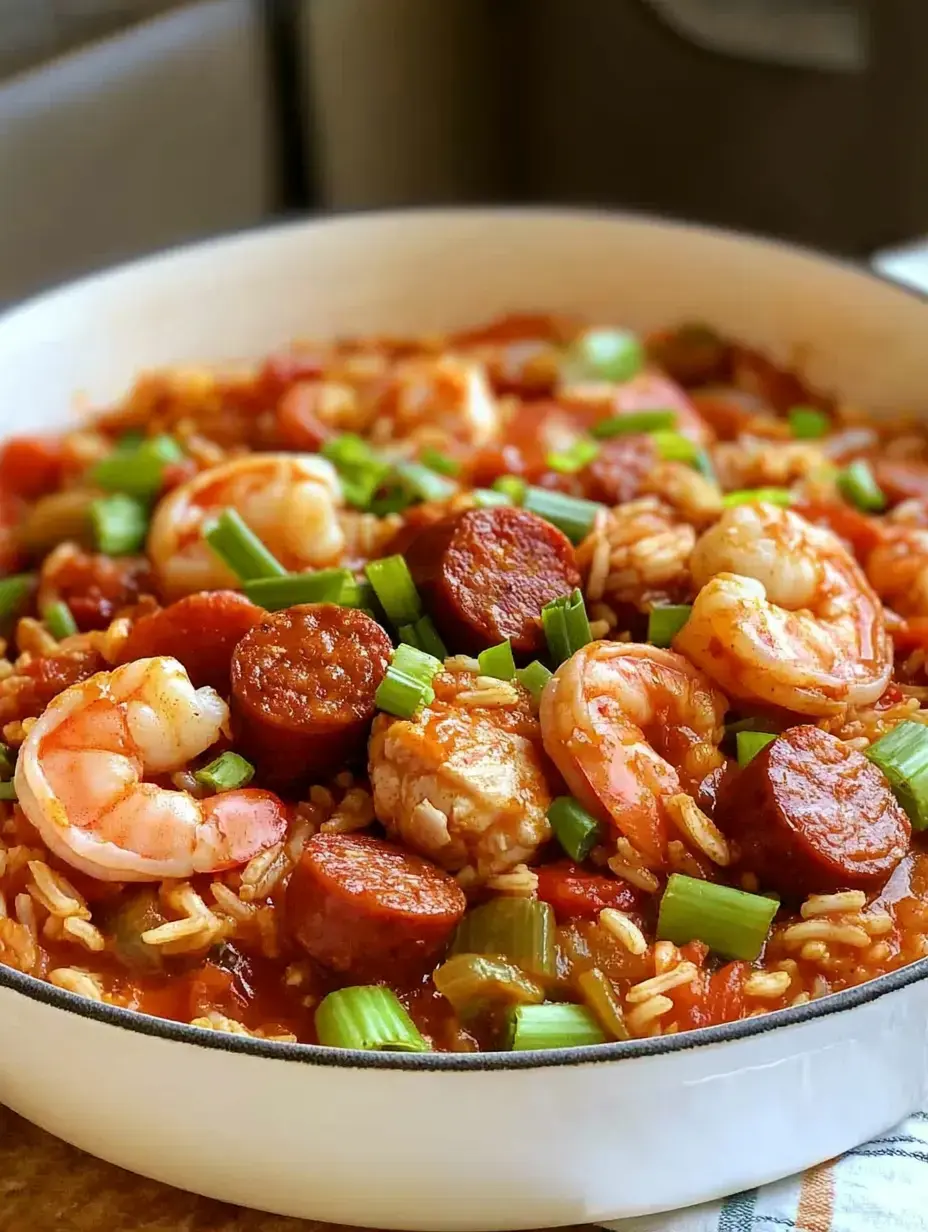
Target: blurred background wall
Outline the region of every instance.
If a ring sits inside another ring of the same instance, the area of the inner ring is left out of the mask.
[[[305,211],[448,202],[561,202],[640,208],[774,233],[857,255],[928,231],[928,97],[920,61],[928,33],[928,6],[920,0],[199,0],[0,0],[0,301],[11,300],[74,274],[170,244]]]

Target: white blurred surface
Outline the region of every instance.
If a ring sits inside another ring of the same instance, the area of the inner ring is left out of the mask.
[[[207,0],[132,29],[0,85],[0,304],[87,270],[181,241],[257,223],[273,208],[275,176],[265,44],[256,0]]]
[[[874,267],[882,274],[928,293],[928,238],[924,238],[907,245],[877,253],[872,260]]]

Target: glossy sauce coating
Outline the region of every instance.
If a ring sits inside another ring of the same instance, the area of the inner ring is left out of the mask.
[[[187,596],[163,609],[140,618],[134,625],[122,651],[121,662],[161,655],[173,656],[183,664],[195,686],[209,685],[224,695],[228,695],[232,654],[237,644],[265,615],[263,609],[251,603],[245,596],[233,591],[206,591]]]
[[[791,727],[752,759],[732,783],[721,802],[717,820],[738,845],[741,866],[755,873],[761,884],[791,898],[849,888],[867,890],[883,885],[909,848],[910,825],[881,772],[861,754],[815,726]]]
[[[308,954],[323,966],[359,982],[388,979],[402,985],[422,977],[439,957],[466,908],[465,896],[454,879],[423,858],[386,841],[361,835],[319,834],[309,842],[288,886],[286,910],[291,933]]]
[[[466,510],[424,529],[406,549],[406,561],[429,611],[447,642],[463,652],[474,653],[510,638],[514,654],[530,658],[545,647],[540,615],[544,603],[570,592],[580,582],[573,548],[564,533],[526,510],[509,507]]]
[[[312,604],[293,607],[269,616],[243,636],[233,653],[231,677],[232,726],[239,747],[255,762],[263,779],[271,784],[295,784],[326,775],[362,754],[375,710],[374,695],[385,674],[393,647],[385,630],[363,612],[330,604]]]

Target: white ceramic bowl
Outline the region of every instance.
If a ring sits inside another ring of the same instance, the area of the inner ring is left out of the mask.
[[[136,1172],[227,1201],[317,1219],[407,1229],[506,1229],[593,1221],[687,1205],[780,1177],[853,1147],[914,1109],[925,1098],[928,963],[922,962],[862,987],[773,1015],[674,1037],[555,1053],[469,1056],[356,1054],[228,1037],[91,1003],[0,967],[0,1101],[70,1142]],[[37,299],[0,320],[0,424],[10,432],[71,423],[75,390],[97,402],[119,395],[139,369],[154,365],[254,357],[296,336],[373,331],[414,332],[481,321],[505,309],[554,309],[644,329],[685,319],[703,319],[783,360],[799,357],[812,378],[870,407],[923,410],[928,396],[928,307],[915,295],[840,263],[760,240],[643,219],[564,212],[448,212],[357,216],[242,235],[132,265]]]

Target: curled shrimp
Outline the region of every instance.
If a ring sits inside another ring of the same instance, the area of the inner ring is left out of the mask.
[[[281,801],[269,792],[251,789],[234,790],[201,800],[184,791],[171,790],[143,780],[143,775],[163,775],[182,768],[215,742],[228,718],[227,705],[212,688],[194,689],[182,665],[171,657],[141,659],[71,686],[54,698],[30,731],[20,751],[14,780],[20,806],[50,851],[71,866],[98,880],[145,881],[178,878],[235,867],[282,839],[287,819]]]
[[[873,548],[866,558],[865,567],[867,576],[876,593],[899,614],[907,617],[928,615],[928,530],[919,525],[898,525],[884,527],[884,540]]]
[[[683,790],[690,791],[725,760],[718,749],[727,701],[700,672],[679,654],[647,645],[595,641],[579,650],[556,671],[542,693],[540,717],[544,747],[573,794],[594,815],[609,820],[646,858],[661,861],[666,846],[667,824],[663,801]]]
[[[152,520],[147,549],[167,598],[174,599],[198,590],[234,587],[239,583],[203,540],[204,525],[225,507],[233,508],[289,571],[326,566],[338,561],[345,544],[338,514],[343,495],[336,471],[326,459],[314,455],[257,453],[212,467],[170,492],[159,504]]]
[[[885,629],[882,606],[861,569],[835,535],[788,510],[760,503],[733,507],[699,539],[689,562],[693,579],[699,590],[689,619],[674,640],[674,647],[696,664],[731,697],[810,715],[826,715],[840,710],[843,704],[866,705],[876,700],[886,688],[892,668],[892,645]]]

